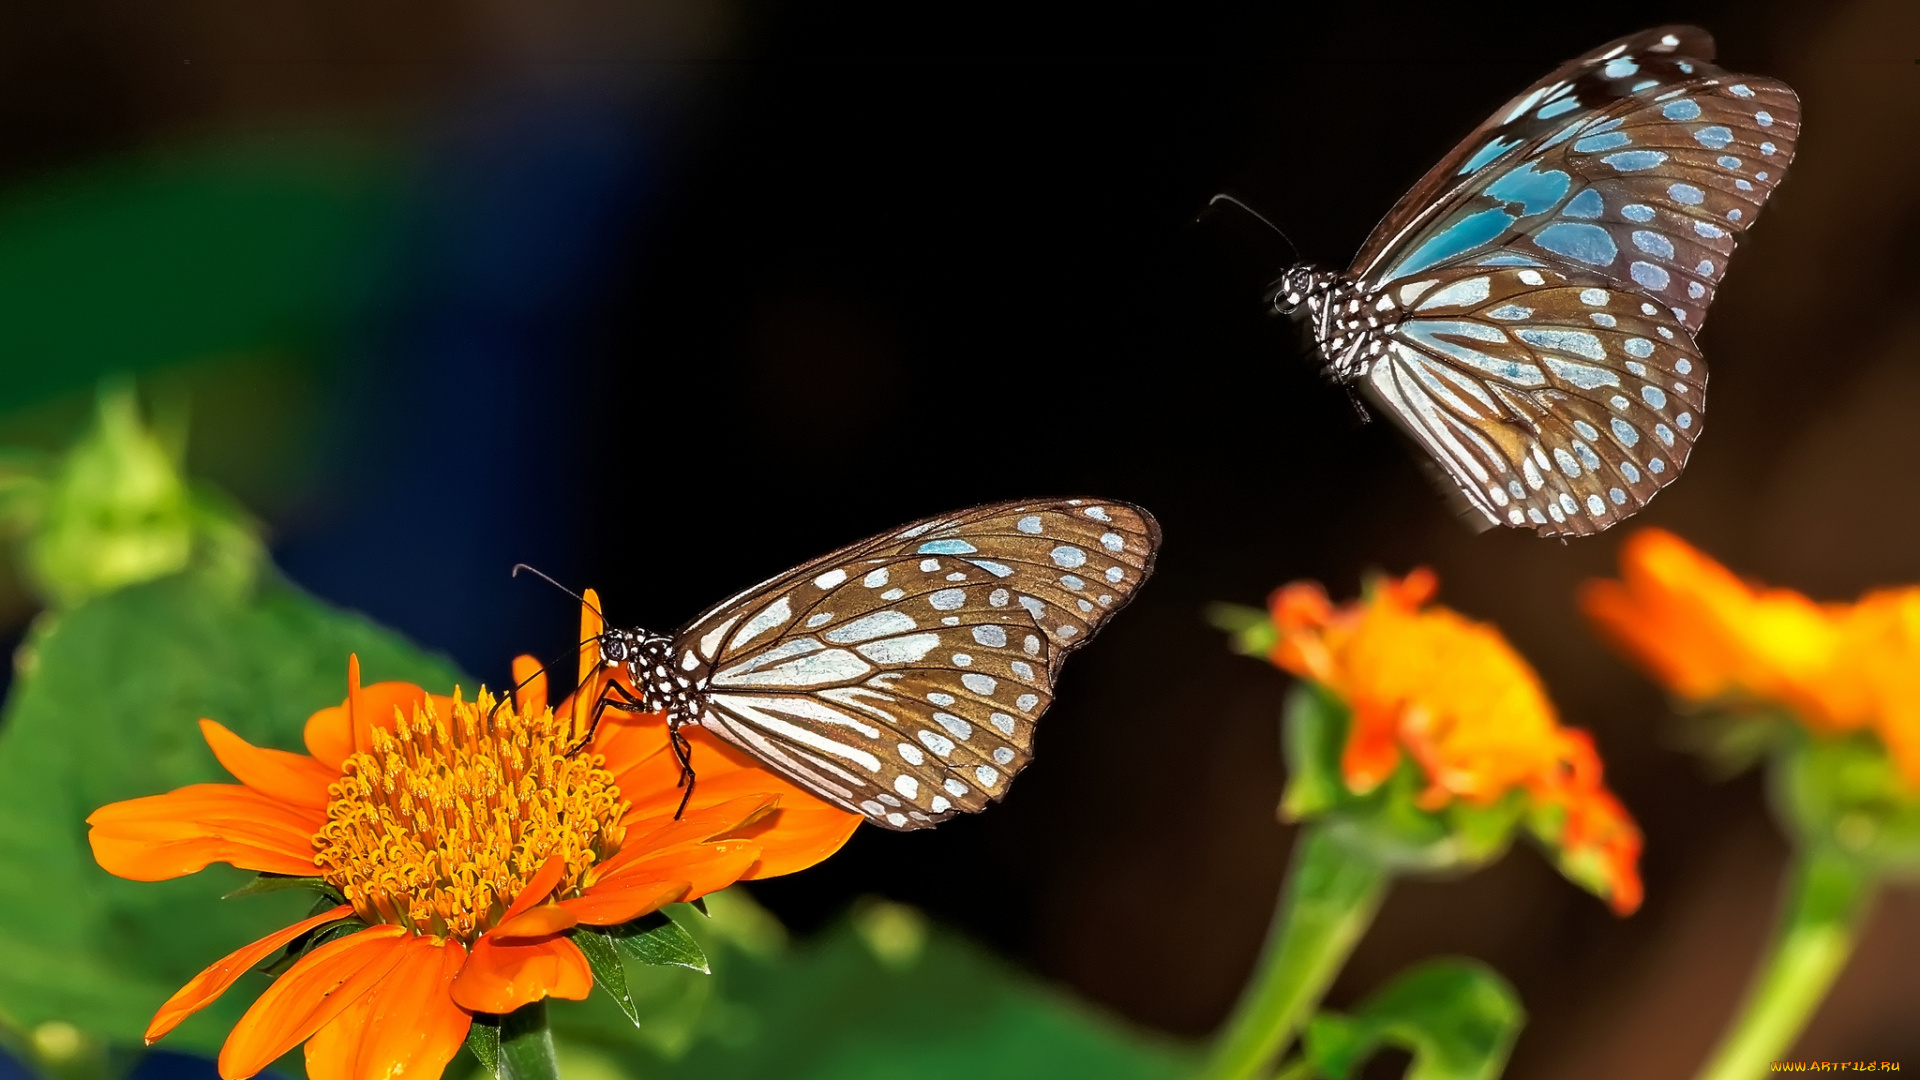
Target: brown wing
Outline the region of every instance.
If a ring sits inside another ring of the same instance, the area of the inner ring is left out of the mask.
[[[675,636],[685,670],[705,673],[703,724],[817,794],[890,829],[920,829],[998,798],[1031,757],[1033,724],[1050,703],[1060,664],[1129,600],[1151,571],[1161,534],[1145,510],[1120,502],[1076,499],[1000,503],[932,518],[856,543],[747,590],[700,615]]]
[[[1700,430],[1707,376],[1693,341],[1668,311],[1594,277],[1580,277],[1549,269],[1456,267],[1399,287],[1392,296],[1407,314],[1382,334],[1387,344],[1360,385],[1439,463],[1467,502],[1488,522],[1530,528],[1545,536],[1595,533],[1636,512],[1681,472]]]
[[[1647,82],[1662,86],[1721,71],[1711,64],[1716,50],[1710,34],[1697,27],[1670,24],[1617,39],[1565,63],[1502,106],[1444,157],[1398,202],[1367,239],[1352,264],[1356,276],[1375,266],[1388,251],[1409,247],[1402,241],[1431,222],[1434,210],[1452,202],[1450,193],[1462,190],[1494,163],[1525,154],[1524,147],[1582,123],[1620,101],[1652,89]],[[1624,58],[1635,66],[1631,72],[1618,62]]]

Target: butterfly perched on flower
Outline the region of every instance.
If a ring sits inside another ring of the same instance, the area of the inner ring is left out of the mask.
[[[1155,519],[1142,508],[1114,501],[1071,499],[997,503],[928,518],[836,550],[720,602],[672,634],[609,629],[596,638],[601,664],[624,669],[633,688],[610,682],[600,707],[666,713],[675,751],[690,783],[698,776],[679,728],[697,723],[818,796],[886,828],[913,831],[998,800],[1032,755],[1033,725],[1050,704],[1061,663],[1130,600],[1152,570],[1161,535]]]
[[[1698,27],[1668,26],[1630,35],[1568,62],[1501,108],[1428,172],[1377,226],[1344,274],[1301,263],[1288,269],[1269,295],[1277,311],[1305,318],[1330,378],[1357,387],[1436,461],[1469,520],[1564,536],[1595,533],[1633,514],[1679,475],[1700,432],[1707,372],[1695,340],[1739,234],[1750,226],[1791,161],[1800,128],[1797,96],[1779,81],[1727,73],[1712,64],[1713,39]]]

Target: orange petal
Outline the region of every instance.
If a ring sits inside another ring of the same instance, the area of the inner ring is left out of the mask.
[[[564,875],[566,869],[564,856],[556,851],[547,860],[503,913],[499,922],[506,923],[543,901],[553,892]]]
[[[390,725],[396,713],[411,717],[416,707],[425,706],[430,697],[422,688],[405,682],[384,682],[357,688],[351,680],[349,699],[341,705],[320,710],[311,716],[304,731],[304,742],[313,757],[329,767],[339,770],[353,750],[353,704],[357,699],[363,711],[373,722],[383,726]],[[350,676],[357,678],[357,662],[350,663]]]
[[[597,895],[667,881],[687,882],[688,890],[684,899],[690,901],[734,883],[760,858],[761,850],[757,844],[736,840],[696,845],[666,852],[636,862],[618,873],[609,875],[588,888],[583,895]]]
[[[516,707],[522,715],[537,715],[545,712],[548,704],[548,679],[540,662],[532,656],[522,655],[513,659],[512,674],[515,686],[519,687]]]
[[[839,808],[759,765],[758,761],[703,729],[686,728],[698,780],[686,812],[688,816],[739,799],[770,793],[779,795],[779,806],[774,812],[737,830],[736,835],[752,839],[763,848],[762,864],[747,875],[750,879],[771,877],[803,870],[835,853],[850,837],[865,817]],[[634,804],[624,821],[630,829],[627,847],[633,847],[633,830],[649,819],[669,816],[678,808],[681,791],[675,786],[680,770],[670,753],[665,753],[666,737],[664,723],[658,727],[658,750],[634,762],[616,780]]]
[[[219,1072],[224,1080],[241,1080],[253,1076],[339,1015],[375,986],[398,963],[404,952],[400,939],[411,935],[401,926],[381,924],[326,944],[305,956],[267,988],[235,1026],[219,1056]]]
[[[756,842],[762,849],[760,859],[742,876],[742,880],[756,880],[793,873],[821,862],[843,847],[866,818],[815,799],[793,806],[784,795],[781,805],[772,813],[728,835]]]
[[[466,961],[466,949],[456,940],[415,936],[402,943],[400,960],[376,987],[320,1029],[307,1041],[305,1054],[309,1080],[396,1080],[439,1077],[462,1045],[471,1024],[471,1015],[452,1002],[449,988]]]
[[[641,882],[630,885],[605,888],[597,885],[581,896],[561,901],[559,905],[576,917],[578,923],[591,926],[612,926],[627,922],[685,898],[692,886],[690,882],[669,880]]]
[[[623,821],[628,833],[619,852],[597,867],[598,875],[603,877],[638,859],[650,858],[662,850],[693,842],[704,841],[747,825],[776,806],[778,795],[756,794],[746,798],[738,799],[701,811],[691,811],[678,821],[665,814],[636,821],[630,816]]]
[[[214,862],[226,862],[244,869],[301,876],[315,873],[312,840],[326,819],[321,811],[297,807],[239,785],[201,783],[164,794],[110,804],[89,815],[89,840],[98,863],[112,874],[133,880],[158,881],[191,874]]]
[[[327,786],[340,778],[340,772],[321,763],[311,756],[270,749],[257,748],[215,721],[202,718],[200,725],[204,737],[223,767],[249,788],[294,805],[324,810],[329,799]]]
[[[578,921],[573,913],[561,906],[549,904],[534,907],[509,919],[503,920],[490,931],[492,936],[499,939],[531,938],[548,936],[572,928]]]
[[[601,602],[596,590],[587,587],[583,593],[584,601],[581,612],[579,642],[591,642],[604,632],[604,620],[600,614]],[[585,682],[599,665],[598,656],[595,650],[583,648],[579,660],[578,681]]]
[[[585,1000],[592,986],[592,972],[581,950],[564,936],[498,942],[488,933],[477,940],[466,965],[449,988],[453,1002],[470,1011],[506,1014],[525,1004],[551,996],[572,1000]]]
[[[1385,709],[1362,702],[1354,702],[1351,709],[1352,725],[1342,756],[1342,774],[1348,787],[1361,794],[1371,791],[1390,777],[1400,764],[1401,753],[1398,741],[1398,710]]]
[[[353,912],[350,904],[340,906],[292,925],[233,952],[202,971],[165,1002],[155,1014],[144,1035],[145,1042],[149,1045],[161,1038],[185,1019],[214,1001],[253,966],[307,931],[350,916]]]
[[[634,714],[609,709],[602,717],[591,747],[591,752],[604,756],[603,766],[625,790],[629,783],[624,777],[645,763],[666,754],[670,761],[668,737],[664,714]]]

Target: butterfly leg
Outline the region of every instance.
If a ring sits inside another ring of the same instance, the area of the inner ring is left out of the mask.
[[[696,778],[690,759],[691,743],[681,732],[681,724],[670,722],[670,746],[681,771],[679,786],[684,786],[685,790],[681,801],[674,816],[675,820],[680,820],[693,794]]]
[[[603,712],[610,707],[629,712],[645,712],[644,703],[622,684],[616,681],[609,681],[596,701],[585,733],[576,744],[567,750],[567,756],[572,756],[589,744],[597,730]],[[575,694],[580,690],[576,687]]]

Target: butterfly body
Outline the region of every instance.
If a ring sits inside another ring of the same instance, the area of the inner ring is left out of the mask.
[[[640,629],[611,629],[601,635],[598,642],[601,664],[625,669],[636,692],[637,704],[642,712],[666,712],[674,729],[697,720],[704,708],[702,696],[707,684],[708,672],[704,664],[698,663],[688,668],[677,667],[673,638]]]
[[[1033,725],[1051,702],[1060,663],[1128,602],[1152,569],[1160,532],[1151,515],[1127,503],[1074,499],[992,504],[931,518],[861,541],[783,573],[716,605],[669,636],[642,630],[608,630],[597,639],[601,664],[623,668],[633,686],[604,699],[608,706],[639,712],[665,712],[671,732],[696,723],[823,798],[891,830],[920,829],[1002,798],[1013,776],[1031,760]]]
[[[1662,27],[1621,39],[1567,63],[1501,108],[1425,176],[1376,228],[1347,272],[1301,264],[1287,270],[1268,294],[1276,310],[1305,320],[1329,378],[1357,388],[1429,454],[1469,520],[1562,536],[1595,533],[1633,514],[1679,474],[1701,429],[1707,371],[1694,340],[1738,236],[1753,220],[1790,162],[1799,129],[1799,105],[1791,89],[1773,80],[1730,74],[1712,65],[1712,38],[1694,27]]]

